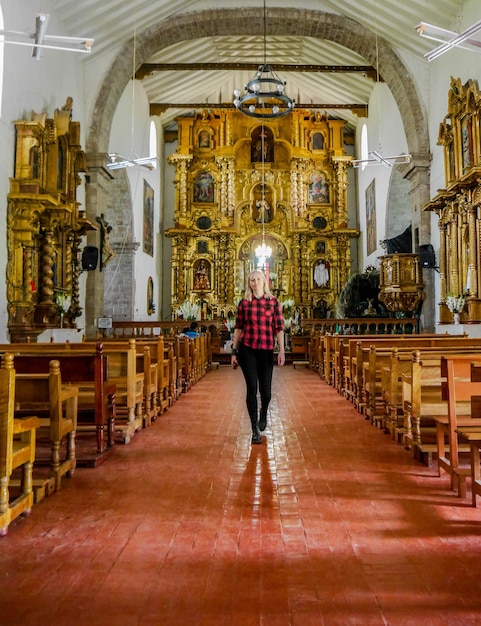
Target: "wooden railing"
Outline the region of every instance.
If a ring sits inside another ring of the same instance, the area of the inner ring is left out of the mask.
[[[419,324],[417,319],[411,318],[370,318],[362,317],[360,318],[330,319],[309,319],[301,320],[301,327],[304,333],[309,334],[316,331],[326,334],[355,335],[376,335],[417,334],[419,331]]]

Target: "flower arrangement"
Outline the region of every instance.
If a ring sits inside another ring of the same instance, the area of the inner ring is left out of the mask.
[[[69,309],[71,304],[71,297],[68,293],[61,291],[57,291],[55,298],[56,303],[59,309],[62,313],[66,313]]]
[[[284,318],[284,328],[286,332],[289,332],[291,328],[293,321],[294,320],[290,317],[288,318]]]
[[[187,300],[181,304],[177,310],[177,314],[182,316],[183,319],[188,320],[197,320],[200,315],[200,306]]]
[[[281,301],[281,304],[283,311],[286,310],[287,316],[291,317],[292,310],[296,302],[292,299],[287,299],[283,301]]]
[[[284,321],[284,328],[286,332],[290,332],[292,326],[294,321],[293,316],[293,309],[296,302],[292,299],[285,299],[287,300],[281,301],[281,305],[283,313]]]
[[[231,333],[234,331],[235,327],[235,318],[229,318],[224,321],[224,324],[227,330]]]
[[[446,296],[445,302],[450,312],[455,313],[460,313],[463,309],[465,303],[465,299],[464,295],[455,295],[451,293]]]

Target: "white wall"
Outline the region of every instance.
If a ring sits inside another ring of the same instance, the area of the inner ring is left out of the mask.
[[[358,175],[358,187],[359,225],[361,233],[358,246],[359,256],[359,270],[363,271],[367,265],[377,265],[377,257],[386,253],[378,242],[386,238],[385,225],[386,227],[385,215],[392,168],[387,168],[379,164],[357,169]],[[373,89],[369,103],[369,117],[363,120],[367,125],[368,137],[368,151],[377,151],[383,156],[392,156],[407,152],[407,144],[399,111],[388,87],[383,83],[377,83]],[[376,250],[368,256],[367,252],[366,229],[366,190],[375,179],[376,227]],[[359,147],[362,123],[357,128],[356,143]]]
[[[147,312],[147,288],[148,278],[152,277],[154,285],[154,297],[156,305],[156,312],[150,319],[160,319],[159,306],[159,276],[157,260],[162,252],[159,242],[159,209],[161,188],[160,183],[160,166],[150,171],[144,167],[137,166],[126,169],[130,184],[132,207],[132,221],[134,240],[140,243],[135,259],[135,304],[134,315],[136,320],[146,320],[150,318]],[[149,105],[147,97],[140,81],[130,81],[119,102],[113,120],[109,152],[115,152],[129,159],[150,156],[149,148],[150,126]],[[154,257],[143,251],[144,229],[143,211],[144,201],[144,180],[153,189],[154,201],[154,217],[153,224],[154,230],[151,234],[154,244]],[[105,285],[105,293],[109,292],[109,286]],[[115,235],[111,240],[116,241]]]

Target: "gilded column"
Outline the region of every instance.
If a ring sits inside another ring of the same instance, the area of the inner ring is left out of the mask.
[[[227,114],[226,119],[226,138],[225,136],[226,144],[227,146],[231,146],[233,145],[232,134],[232,116]]]
[[[54,254],[55,253],[52,241],[53,239],[53,233],[50,231],[46,231],[44,235],[42,250],[42,257],[41,266],[42,270],[41,277],[41,287],[40,291],[41,297],[40,299],[42,303],[46,303],[50,304],[53,303],[54,289],[53,276]]]
[[[32,289],[33,282],[32,263],[32,248],[29,246],[23,246],[23,282],[22,286],[23,290],[23,300],[31,303],[33,294]]]
[[[292,276],[292,285],[293,297],[296,303],[301,303],[301,289],[299,268],[300,266],[300,235],[294,235],[292,239],[292,269],[293,267]]]
[[[468,286],[470,295],[476,297],[478,296],[478,276],[476,259],[478,250],[477,245],[478,237],[476,216],[477,212],[477,208],[471,204],[469,208],[468,218],[469,228],[469,248],[468,271],[468,280],[469,278]]]
[[[72,240],[72,256],[71,260],[72,274],[71,301],[71,305],[69,311],[71,314],[72,319],[71,324],[75,326],[76,324],[73,320],[81,315],[82,309],[80,306],[79,295],[79,283],[80,265],[79,260],[81,237],[78,233],[74,233]]]
[[[179,210],[181,216],[185,216],[187,212],[188,207],[187,186],[187,174],[188,166],[185,160],[181,160],[179,164]]]
[[[347,225],[348,214],[347,209],[347,189],[348,185],[347,174],[347,161],[344,159],[340,159],[332,158],[333,166],[336,173],[336,189],[337,201],[334,205],[337,213],[335,217],[335,221],[337,224],[344,223]],[[331,203],[334,201],[331,197]]]
[[[218,295],[220,303],[225,303],[227,300],[227,282],[226,278],[229,273],[228,269],[231,269],[231,274],[233,268],[229,265],[228,252],[228,235],[221,233],[219,237],[219,253],[218,276]]]
[[[227,275],[226,298],[227,303],[231,304],[234,300],[235,286],[235,237],[227,235],[226,267],[230,270]]]
[[[301,289],[300,291],[301,303],[307,303],[309,298],[309,276],[310,272],[309,253],[308,243],[309,239],[304,233],[300,237],[301,270],[300,271]]]
[[[441,301],[444,301],[447,293],[446,274],[445,269],[447,266],[447,249],[446,245],[447,239],[447,233],[446,224],[439,219],[438,225],[440,232],[440,257],[439,261],[440,269],[440,295]]]
[[[230,157],[227,161],[227,208],[228,216],[231,217],[234,215],[235,203],[235,159]]]

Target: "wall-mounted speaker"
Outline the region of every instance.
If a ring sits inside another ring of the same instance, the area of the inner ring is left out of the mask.
[[[430,244],[419,245],[419,254],[421,267],[426,268],[436,268],[435,254],[433,246]]]
[[[85,271],[94,270],[97,268],[99,252],[97,247],[93,246],[86,246],[82,253],[82,270]]]

